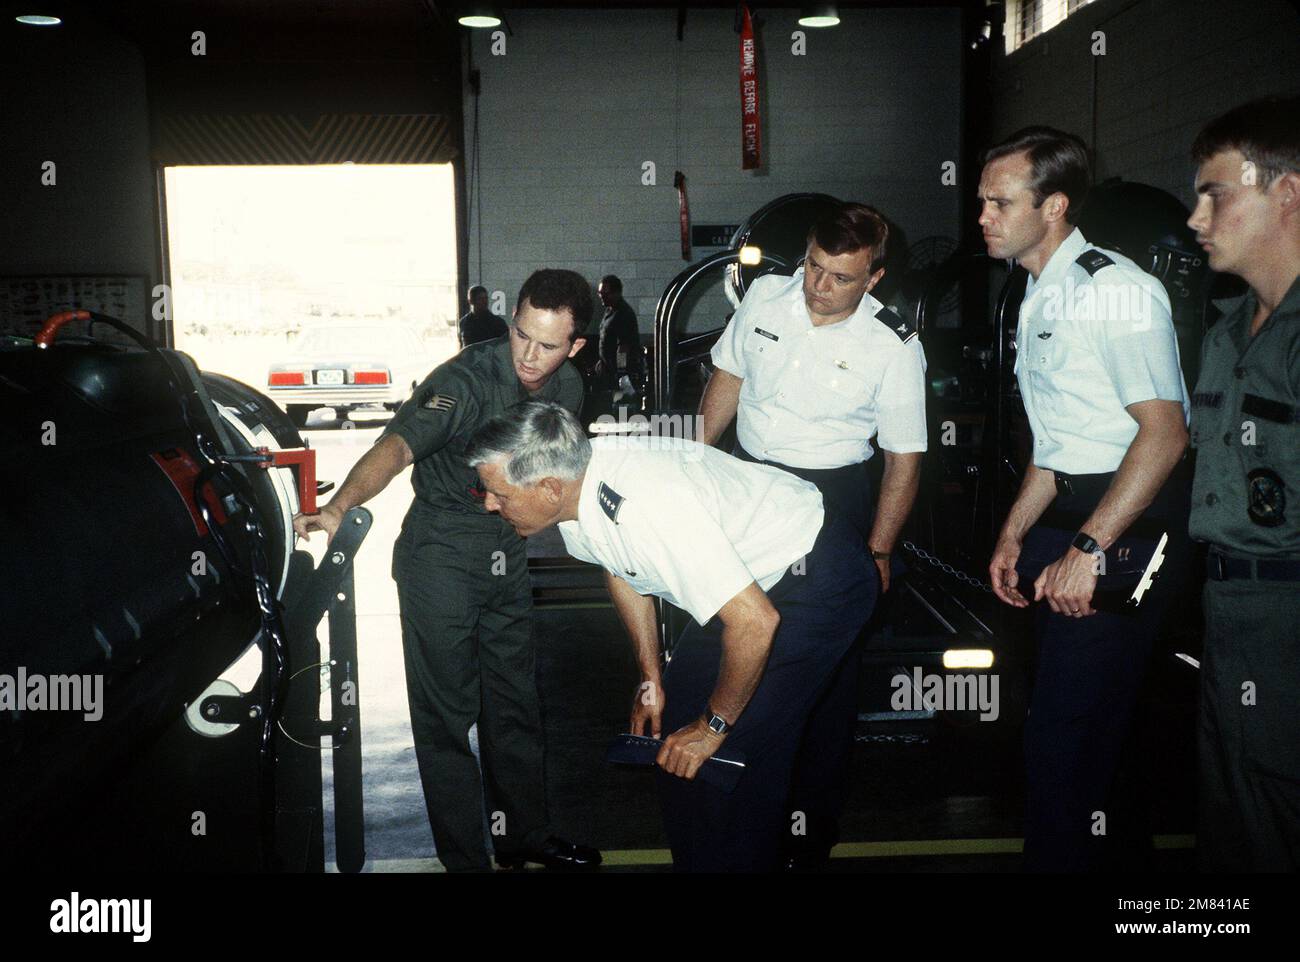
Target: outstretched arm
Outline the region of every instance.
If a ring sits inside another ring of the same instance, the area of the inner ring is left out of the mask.
[[[295,532],[304,539],[309,539],[309,532],[318,530],[327,532],[327,543],[331,541],[348,510],[366,502],[382,491],[400,472],[413,462],[413,455],[406,441],[399,434],[391,434],[384,437],[366,452],[353,467],[342,485],[329,502],[313,515],[296,514],[293,520]]]

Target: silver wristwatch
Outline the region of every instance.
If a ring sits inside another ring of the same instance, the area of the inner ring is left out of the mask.
[[[733,726],[707,706],[707,713],[705,717],[707,727],[716,734],[721,735],[727,734],[731,730]]]

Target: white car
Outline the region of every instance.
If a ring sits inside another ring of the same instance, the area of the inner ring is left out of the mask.
[[[332,408],[341,422],[348,411],[367,406],[397,409],[436,365],[423,340],[413,330],[401,327],[351,325],[310,329],[302,334],[291,359],[270,365],[265,392],[284,409],[296,426],[303,427],[313,409]]]

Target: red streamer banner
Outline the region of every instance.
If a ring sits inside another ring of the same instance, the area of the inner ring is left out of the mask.
[[[759,169],[761,162],[761,136],[759,116],[759,87],[753,27],[750,11],[746,5],[743,10],[740,46],[740,77],[742,136],[742,170]]]

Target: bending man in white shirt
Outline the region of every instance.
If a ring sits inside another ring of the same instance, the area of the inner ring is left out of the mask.
[[[642,678],[631,710],[631,731],[666,738],[657,759],[665,824],[677,871],[766,871],[780,867],[783,837],[799,817],[788,809],[791,774],[800,754],[821,747],[801,740],[807,718],[849,651],[875,603],[878,582],[862,540],[848,523],[824,512],[817,488],[776,468],[745,463],[696,442],[657,438],[588,440],[574,417],[557,405],[529,402],[482,427],[466,452],[488,492],[485,504],[526,536],[557,524],[571,555],[603,567],[613,602],[634,644]],[[652,595],[660,596],[693,616],[662,671]],[[728,755],[744,755],[746,771],[730,794],[695,778],[701,766],[726,742]]]

